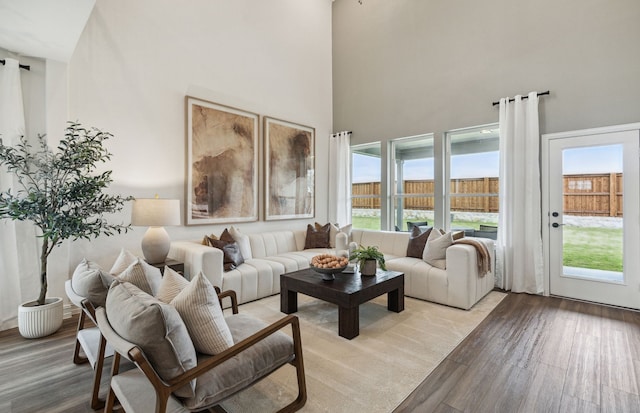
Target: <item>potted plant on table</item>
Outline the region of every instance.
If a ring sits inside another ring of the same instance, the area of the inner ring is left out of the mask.
[[[376,246],[360,246],[351,253],[349,259],[357,261],[362,275],[371,276],[376,275],[377,264],[382,270],[386,270],[385,258],[382,252],[380,252]]]
[[[62,298],[47,299],[47,260],[53,249],[67,239],[91,239],[103,234],[108,236],[128,231],[129,225],[108,223],[104,214],[116,213],[123,208],[124,202],[133,198],[106,194],[105,190],[112,181],[110,171],[96,173],[97,164],[106,162],[112,157],[102,143],[113,135],[94,128],[86,129],[79,124],[70,122],[62,139],[54,153],[48,146],[44,135],[38,135],[39,149],[33,153],[25,138],[21,137],[19,143],[14,147],[0,143],[0,166],[4,166],[8,172],[14,176],[14,190],[0,187],[0,219],[7,219],[32,222],[37,228],[36,235],[42,242],[39,259],[40,279],[40,291],[38,299],[21,305],[18,314],[19,333],[28,338],[42,337],[56,332],[62,322]],[[56,315],[44,317],[37,314],[52,306]],[[40,326],[30,324],[51,319],[48,325]]]

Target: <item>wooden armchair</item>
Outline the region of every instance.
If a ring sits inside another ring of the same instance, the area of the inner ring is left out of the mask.
[[[292,412],[299,410],[306,402],[307,397],[300,332],[298,317],[289,315],[269,325],[246,315],[238,314],[237,299],[234,291],[219,292],[220,303],[225,296],[231,299],[233,315],[225,317],[231,330],[235,344],[226,350],[213,356],[198,355],[197,365],[168,381],[163,380],[150,362],[148,357],[139,346],[126,340],[112,328],[104,308],[98,308],[96,312],[97,323],[105,339],[115,350],[110,392],[105,408],[106,413],[112,413],[116,398],[127,413],[154,412],[158,413],[198,411],[213,408],[232,395],[248,387],[288,363],[294,366],[297,374],[298,394],[296,399],[279,411]],[[194,398],[175,397],[172,392],[190,385],[197,378]],[[139,368],[120,373],[118,366],[121,357],[131,360]],[[238,377],[238,383],[231,386],[224,382],[224,391],[218,391],[219,381],[228,380],[230,376]],[[292,337],[279,331],[291,325]],[[197,388],[197,386],[217,387],[207,395],[208,389]],[[269,355],[284,351],[284,357],[272,357]],[[269,358],[271,364],[264,361]]]

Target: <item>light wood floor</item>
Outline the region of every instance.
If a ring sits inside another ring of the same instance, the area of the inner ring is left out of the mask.
[[[394,412],[401,412],[640,412],[640,313],[562,299],[510,293],[503,301],[430,375]]]
[[[457,347],[409,397],[395,412],[640,412],[640,313],[560,299],[519,294],[509,294],[478,328]],[[88,365],[73,365],[72,358],[76,318],[66,320],[60,331],[49,337],[36,340],[24,340],[16,330],[0,331],[0,413],[40,412],[93,412],[89,406],[92,371]],[[107,393],[106,376],[102,385],[102,395]]]

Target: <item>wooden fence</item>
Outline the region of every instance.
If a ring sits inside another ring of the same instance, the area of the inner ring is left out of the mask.
[[[564,175],[564,213],[570,215],[622,217],[622,173],[600,174]],[[452,211],[485,212],[498,212],[498,177],[483,177],[451,180],[450,187],[451,198],[450,205]],[[352,194],[357,197],[352,199],[352,208],[373,209],[380,209],[380,182],[369,182],[367,183],[357,183],[352,185]],[[434,180],[406,180],[403,184],[404,194],[434,194]],[[405,197],[404,202],[404,209],[425,210],[434,210],[434,198],[430,195],[422,197]],[[378,196],[373,198],[357,198],[368,195]]]

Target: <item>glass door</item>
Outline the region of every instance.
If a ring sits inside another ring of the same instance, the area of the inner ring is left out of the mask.
[[[640,309],[640,282],[639,191],[638,187],[639,159],[638,131],[617,132],[566,137],[549,140],[548,182],[549,194],[548,228],[549,290],[551,294],[601,303]]]

